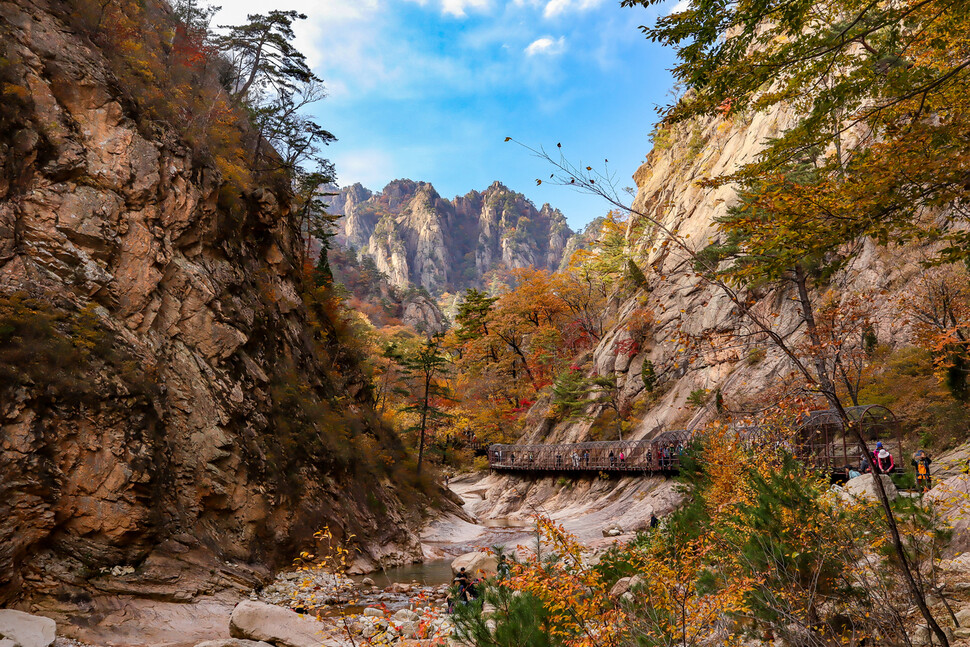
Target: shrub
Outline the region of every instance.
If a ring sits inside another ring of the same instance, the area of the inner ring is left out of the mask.
[[[767,357],[767,352],[765,348],[761,347],[754,347],[749,350],[746,359],[747,366],[755,366],[761,363]]]
[[[707,389],[694,389],[687,398],[687,403],[695,407],[701,407],[705,405],[709,399],[710,393]]]

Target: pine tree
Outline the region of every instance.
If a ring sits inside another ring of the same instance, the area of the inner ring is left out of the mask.
[[[319,80],[311,71],[303,54],[291,44],[294,38],[293,23],[297,20],[304,20],[308,16],[295,11],[272,10],[267,14],[248,14],[246,24],[237,26],[221,26],[229,31],[217,40],[219,47],[228,58],[230,66],[226,80],[230,92],[239,104],[249,97],[251,91],[256,90],[262,91],[271,88],[277,93],[293,92],[297,87]]]
[[[455,320],[459,327],[456,333],[457,338],[462,342],[488,335],[488,317],[492,310],[493,305],[499,297],[491,297],[485,292],[470,287],[466,292],[463,301],[459,306]]]
[[[428,338],[416,352],[404,357],[401,363],[405,376],[417,387],[410,390],[399,389],[407,396],[410,404],[401,410],[419,415],[419,421],[405,430],[417,432],[419,436],[419,450],[416,473],[421,474],[427,430],[432,423],[450,417],[448,413],[434,403],[439,400],[451,400],[447,385],[440,379],[448,373],[449,360],[441,351],[442,338],[440,334]]]

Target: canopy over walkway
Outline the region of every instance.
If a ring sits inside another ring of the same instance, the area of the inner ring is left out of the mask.
[[[679,471],[682,456],[696,435],[692,430],[664,431],[650,440],[616,441],[552,444],[493,444],[488,447],[488,459],[491,470],[511,472],[571,473],[594,472],[644,474],[667,474]],[[835,410],[818,410],[803,414],[786,424],[736,426],[733,431],[747,443],[790,452],[797,459],[815,468],[835,472],[861,463],[857,443]],[[880,440],[896,458],[897,464],[902,454],[900,426],[895,415],[887,408],[880,405],[848,407],[846,411],[852,424],[859,424],[871,454]]]

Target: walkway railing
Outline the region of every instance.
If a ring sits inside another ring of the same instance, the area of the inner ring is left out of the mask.
[[[577,473],[582,472],[670,473],[679,471],[682,456],[695,435],[689,430],[665,431],[651,440],[519,445],[495,444],[489,446],[487,451],[490,469],[500,471]],[[811,467],[836,473],[850,466],[858,466],[863,457],[836,412],[828,410],[803,413],[786,425],[762,426],[738,426],[733,429],[745,442],[776,449],[783,449]],[[888,446],[892,444],[897,461],[904,457],[899,421],[890,410],[877,404],[846,408],[850,424],[859,425],[868,448],[866,459],[872,465],[877,442]]]
[[[491,445],[488,450],[488,458],[491,469],[501,471],[658,473],[675,472],[679,469],[681,457],[686,448],[686,439],[669,438],[664,440],[587,442],[583,443],[521,445]]]

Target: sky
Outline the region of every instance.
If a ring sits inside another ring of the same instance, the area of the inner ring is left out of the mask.
[[[306,54],[315,73],[323,79],[329,96],[310,109],[319,122],[339,138],[326,151],[336,166],[340,186],[357,182],[378,191],[395,178],[429,181],[446,199],[487,188],[495,179],[540,205],[547,202],[562,210],[575,230],[611,208],[601,199],[547,183],[537,187],[536,178],[548,178],[554,169],[522,147],[504,140],[509,136],[526,145],[558,152],[557,144],[572,163],[602,169],[606,159],[620,189],[633,186],[631,176],[650,151],[649,134],[657,118],[655,107],[670,103],[672,52],[646,40],[637,27],[653,23],[661,9],[621,8],[618,0],[273,0],[225,0],[213,24],[238,24],[247,14],[294,8],[309,17],[295,26],[297,47]]]

